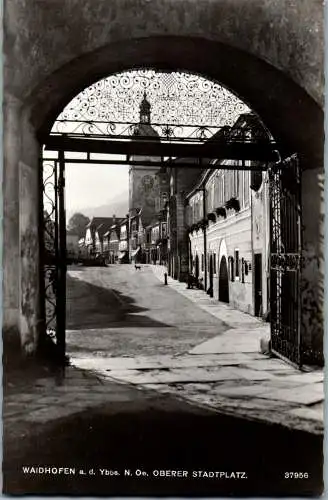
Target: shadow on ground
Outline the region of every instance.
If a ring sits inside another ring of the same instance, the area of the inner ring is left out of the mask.
[[[154,327],[158,328],[165,327],[170,327],[171,325],[161,322],[140,313],[147,311],[147,309],[136,305],[134,299],[124,294],[117,290],[104,288],[67,275],[67,303],[66,308],[67,328],[74,330],[105,328],[113,327],[118,328],[122,328],[131,326],[136,327],[149,328]]]
[[[167,399],[159,405],[154,396],[153,405],[150,399],[147,406],[136,407],[133,402],[122,405],[108,405],[96,410],[81,413],[61,421],[45,432],[36,432],[14,449],[8,443],[5,427],[4,442],[4,492],[9,494],[106,495],[142,495],[235,496],[318,495],[322,490],[322,439],[317,436],[219,415],[172,403]],[[46,467],[72,467],[76,474],[23,474],[22,466]],[[185,470],[189,476],[183,478],[162,477],[153,475],[160,470]],[[290,471],[307,472],[309,479],[285,479],[285,473]],[[212,472],[226,472],[228,474],[217,478],[202,477],[199,471]],[[229,478],[232,472],[245,472],[245,478]],[[82,468],[86,475],[78,473]],[[131,475],[123,475],[126,469]]]

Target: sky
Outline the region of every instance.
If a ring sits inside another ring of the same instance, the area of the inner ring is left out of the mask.
[[[73,153],[65,152],[65,200],[66,212],[69,214],[85,209],[89,209],[107,204],[112,200],[127,194],[129,185],[128,165],[75,163],[66,161],[73,158],[86,159],[85,153]],[[111,160],[123,160],[124,156],[116,155],[90,154],[92,159]],[[58,157],[57,152],[45,151],[44,156],[49,159]]]
[[[66,209],[68,213],[78,211],[84,208],[98,207],[117,197],[122,193],[128,191],[128,166],[122,165],[114,165],[94,164],[90,165],[86,164],[67,164],[65,169],[66,185]]]

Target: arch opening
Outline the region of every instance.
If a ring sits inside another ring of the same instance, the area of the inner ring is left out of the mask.
[[[130,43],[106,46],[92,54],[98,56],[88,68],[88,74],[83,73],[82,67],[90,58],[90,53],[72,62],[69,69],[76,68],[76,78],[75,82],[68,78],[68,67],[60,68],[57,73],[52,75],[51,94],[44,91],[45,81],[32,93],[27,103],[33,125],[37,130],[41,140],[49,136],[49,131],[58,112],[76,92],[80,88],[106,74],[114,75],[123,69],[136,68],[135,61],[139,61],[137,68],[150,67],[172,72],[178,68],[184,68],[187,72],[205,76],[214,82],[220,81],[224,87],[233,89],[235,94],[241,96],[264,122],[272,134],[279,142],[284,153],[299,152],[302,169],[312,168],[319,163],[322,150],[320,142],[322,136],[320,132],[322,114],[316,104],[303,90],[277,69],[253,56],[218,43],[199,39],[195,40],[174,38],[157,38],[136,41],[132,53]],[[159,47],[165,42],[169,48],[163,59],[158,60],[158,51],[153,51],[154,47]],[[233,69],[237,63],[243,71],[244,78],[240,78]],[[193,55],[192,59],[184,56],[190,51]],[[261,79],[253,79],[256,73],[261,75]],[[264,88],[271,90],[267,93],[263,92]],[[311,127],[304,125],[310,121]],[[205,56],[195,58],[196,54]],[[117,58],[120,53],[121,57],[119,62]],[[150,41],[155,42],[151,48]],[[178,41],[182,43],[179,50]],[[180,275],[182,263],[178,270]],[[227,63],[221,65],[217,61]],[[171,255],[170,261],[175,261]],[[113,53],[114,47],[118,52]]]

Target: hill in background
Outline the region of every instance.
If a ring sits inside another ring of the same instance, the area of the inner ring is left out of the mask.
[[[93,217],[110,217],[114,215],[114,214],[118,217],[125,217],[128,211],[128,193],[127,191],[108,201],[108,203],[94,207],[88,207],[70,211],[67,215],[68,220],[74,213],[78,212],[83,214],[91,219]]]

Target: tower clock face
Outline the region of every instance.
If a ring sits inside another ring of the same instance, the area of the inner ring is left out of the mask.
[[[149,175],[145,175],[142,179],[142,184],[145,190],[148,191],[152,189],[154,183],[154,179]]]

